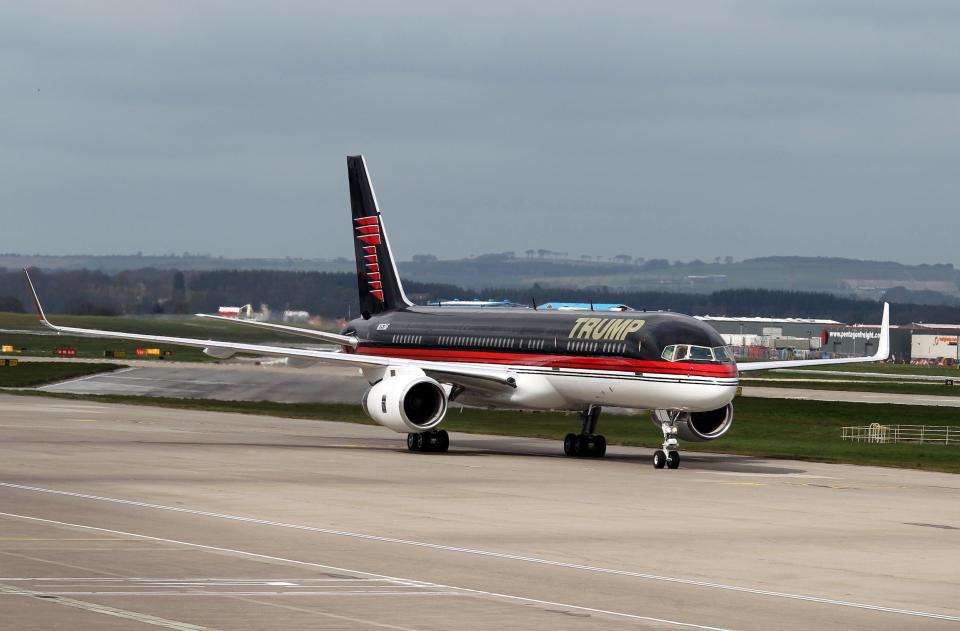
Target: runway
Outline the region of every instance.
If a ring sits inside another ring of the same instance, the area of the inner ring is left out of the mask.
[[[282,365],[255,365],[250,363],[196,364],[181,362],[137,362],[123,369],[41,387],[42,391],[84,394],[114,394],[144,396],[252,401],[265,400],[287,403],[358,403],[368,386],[357,368],[336,366],[317,366],[304,369],[297,369]]]
[[[957,587],[960,576],[960,478],[947,474],[687,453],[681,470],[653,470],[647,450],[612,446],[606,460],[566,460],[554,441],[454,434],[450,454],[406,453],[401,436],[370,426],[0,395],[0,621],[14,621],[13,629],[135,629],[596,629],[954,629],[960,622]]]
[[[355,368],[319,365],[305,369],[295,369],[284,365],[222,364],[195,364],[180,362],[151,362],[131,362],[127,369],[44,386],[38,389],[51,392],[86,394],[108,394],[228,400],[266,400],[289,403],[358,403],[368,386]],[[796,388],[783,388],[744,386],[742,395],[752,397],[804,399],[808,400],[960,407],[960,397],[912,394],[837,391]]]

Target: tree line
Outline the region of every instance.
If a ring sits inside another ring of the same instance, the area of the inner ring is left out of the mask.
[[[89,270],[49,272],[38,270],[31,273],[48,313],[100,315],[215,312],[221,305],[268,304],[273,311],[296,309],[331,318],[357,316],[357,279],[353,273],[301,272],[262,270],[188,271],[143,269],[111,274]],[[557,301],[590,303],[623,303],[642,310],[665,310],[697,315],[826,318],[848,323],[877,322],[879,315],[878,302],[823,293],[753,289],[732,289],[700,294],[657,291],[619,291],[611,289],[517,288],[490,288],[478,292],[448,284],[405,281],[406,294],[419,304],[441,299],[462,298],[504,299],[523,304]],[[892,302],[893,323],[929,322],[960,323],[960,307]],[[0,311],[22,311],[31,303],[21,271],[0,269]]]

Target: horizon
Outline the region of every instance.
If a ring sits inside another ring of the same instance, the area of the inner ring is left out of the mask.
[[[70,253],[64,254],[0,252],[0,257],[43,258],[150,258],[226,260],[273,261],[290,260],[331,263],[344,262],[353,263],[353,253],[330,257],[278,256],[228,256],[194,252],[145,253],[141,252],[96,254],[84,253]],[[948,261],[910,263],[891,259],[867,259],[844,256],[786,254],[776,254],[738,258],[731,261],[695,258],[686,260],[680,259],[641,259],[645,262],[652,260],[667,260],[671,266],[698,264],[723,266],[759,260],[782,259],[813,259],[843,261],[876,264],[891,264],[909,267],[946,267],[956,269],[960,266]],[[641,267],[643,263],[615,261],[618,255],[594,256],[588,259],[562,252],[548,251],[548,253],[569,256],[526,256],[525,250],[519,253],[513,251],[501,252],[484,252],[456,258],[444,258],[425,252],[414,254],[407,258],[397,256],[398,262],[415,263],[414,257],[436,257],[436,261],[468,261],[488,257],[501,257],[508,259],[531,261],[553,261],[583,264],[596,263]]]

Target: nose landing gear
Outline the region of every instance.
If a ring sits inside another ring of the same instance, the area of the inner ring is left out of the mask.
[[[661,450],[654,451],[653,462],[654,468],[661,469],[665,467],[665,466],[670,469],[675,469],[679,468],[680,458],[679,452],[674,450],[667,451]]]
[[[676,423],[682,413],[678,411],[664,410],[655,410],[655,419],[659,420],[664,439],[662,448],[655,451],[653,457],[653,466],[658,469],[666,468],[673,469],[679,468],[680,462],[680,455],[678,449],[677,431]]]
[[[601,410],[600,406],[591,405],[586,411],[580,413],[582,424],[581,434],[568,433],[565,437],[564,442],[564,454],[573,457],[604,457],[606,449],[606,440],[603,435],[595,434]]]

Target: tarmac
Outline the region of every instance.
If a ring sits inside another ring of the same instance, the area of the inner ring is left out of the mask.
[[[454,434],[449,454],[408,453],[402,436],[374,426],[122,405],[0,394],[0,628],[8,629],[595,629],[957,629],[960,619],[960,477],[948,474],[685,452],[680,470],[654,470],[647,450],[612,446],[605,460],[566,459],[557,441]]]
[[[50,392],[84,394],[104,394],[248,401],[266,400],[285,403],[358,403],[369,386],[356,367],[320,365],[302,369],[296,369],[281,363],[256,364],[251,362],[241,363],[204,364],[181,362],[139,361],[119,370],[43,386],[39,390]]]

